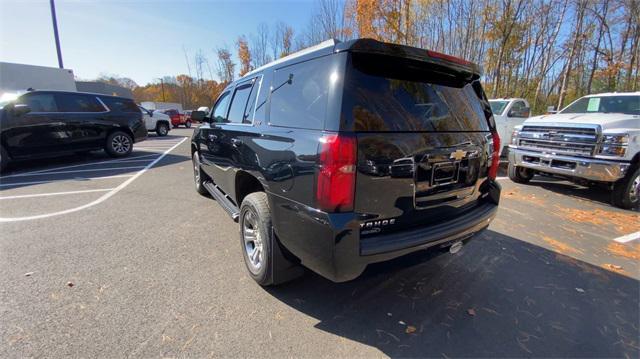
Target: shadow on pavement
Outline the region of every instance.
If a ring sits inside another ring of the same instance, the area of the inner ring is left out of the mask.
[[[82,179],[82,177],[96,177],[134,174],[153,161],[158,156],[141,158],[149,161],[135,162],[117,162],[103,152],[93,152],[85,154],[27,161],[11,163],[9,168],[0,177],[0,191],[30,186],[38,183],[32,182],[69,180],[78,181],[90,181],[90,179]],[[160,161],[154,164],[153,168],[161,167],[192,160],[187,156],[169,153]],[[156,152],[137,150],[130,157],[122,158],[117,160],[131,160],[137,157],[160,154]],[[41,174],[27,174],[33,171],[48,171]],[[62,168],[56,171],[57,167],[75,166],[71,168]],[[84,171],[89,169],[101,169],[97,171]],[[49,172],[68,172],[66,173],[59,173],[45,174]],[[107,163],[98,163],[103,161],[110,161]],[[120,167],[137,167],[135,168],[124,168]],[[127,178],[121,178],[123,182]],[[120,169],[110,169],[115,167]],[[82,172],[72,172],[78,170]]]
[[[347,283],[335,284],[311,273],[288,285],[267,289],[269,293],[294,308],[319,320],[318,329],[371,346],[392,357],[457,357],[461,356],[520,357],[524,356],[571,357],[638,357],[639,281],[629,278],[490,230],[467,245],[456,255],[447,254],[436,258],[426,252],[371,266],[360,278]]]

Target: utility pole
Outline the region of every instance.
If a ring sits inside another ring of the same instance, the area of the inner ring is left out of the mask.
[[[161,86],[162,90],[163,102],[166,102],[165,95],[164,86],[164,82],[162,78],[160,78]]]
[[[50,0],[50,6],[53,26],[55,42],[56,44],[57,56],[58,60],[59,68],[64,68],[63,63],[59,37],[55,8],[54,0]]]

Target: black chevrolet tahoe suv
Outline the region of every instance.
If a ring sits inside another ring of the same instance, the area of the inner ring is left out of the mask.
[[[13,99],[0,102],[0,157],[3,170],[9,161],[44,157],[103,149],[112,157],[122,157],[130,154],[134,143],[143,140],[147,137],[147,132],[143,119],[142,113],[132,99],[89,93],[54,91],[29,91]]]
[[[250,275],[261,285],[278,284],[300,275],[302,265],[333,281],[340,282],[357,278],[369,263],[384,261],[426,248],[458,250],[463,242],[487,227],[496,213],[501,189],[495,180],[499,163],[497,151],[500,146],[490,106],[480,84],[477,65],[445,54],[366,39],[345,42],[331,40],[276,61],[249,73],[231,84],[221,93],[208,117],[198,111],[191,115],[205,123],[193,132],[191,147],[196,191],[204,195],[211,195],[240,225],[242,253]]]

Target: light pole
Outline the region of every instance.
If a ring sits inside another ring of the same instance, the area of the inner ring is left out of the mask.
[[[58,60],[59,68],[64,68],[63,63],[59,37],[55,8],[54,0],[50,0],[50,6],[53,26],[55,42],[56,44],[57,56]]]

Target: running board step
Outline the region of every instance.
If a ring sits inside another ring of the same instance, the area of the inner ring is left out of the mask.
[[[239,217],[239,210],[237,206],[233,204],[229,197],[220,190],[218,186],[211,182],[208,181],[203,183],[204,188],[211,194],[226,212],[230,215],[233,220],[237,222]]]

